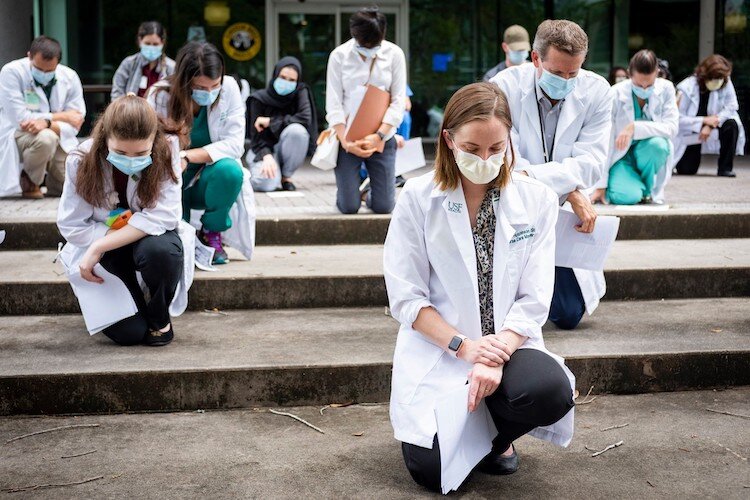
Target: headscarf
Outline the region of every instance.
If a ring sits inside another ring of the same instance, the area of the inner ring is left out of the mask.
[[[305,85],[301,82],[302,70],[300,61],[296,58],[291,56],[286,56],[279,60],[279,62],[275,65],[271,79],[268,84],[267,88],[253,93],[251,97],[266,105],[282,109],[290,108],[294,106],[297,98],[297,94]],[[292,93],[283,96],[278,94],[274,89],[273,84],[275,80],[279,75],[282,69],[291,66],[297,71],[298,75],[297,87]]]

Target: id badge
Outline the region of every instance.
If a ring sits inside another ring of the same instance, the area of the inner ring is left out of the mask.
[[[139,89],[146,89],[148,84],[148,80],[147,76],[143,75],[140,80]]]
[[[26,89],[24,92],[24,98],[25,104],[27,109],[31,111],[39,111],[41,103],[41,101],[38,95],[33,89]]]

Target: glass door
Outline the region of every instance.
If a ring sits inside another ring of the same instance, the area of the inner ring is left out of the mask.
[[[336,46],[336,13],[278,13],[278,46],[279,50],[277,60],[286,56],[293,56],[300,60],[302,67],[302,80],[311,88],[315,101],[318,117],[318,124],[322,131],[325,124],[325,102],[326,68],[329,55]]]

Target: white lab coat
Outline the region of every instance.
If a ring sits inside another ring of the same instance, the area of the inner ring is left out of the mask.
[[[21,193],[20,181],[21,163],[14,135],[22,121],[29,119],[51,119],[53,113],[75,109],[85,116],[86,111],[80,79],[75,71],[59,63],[55,71],[57,83],[53,86],[49,102],[41,87],[34,83],[31,73],[31,63],[28,56],[8,63],[0,71],[0,197],[16,195]],[[60,147],[69,154],[78,144],[77,135],[79,130],[64,122],[58,122],[60,127]],[[26,90],[36,93],[40,102],[39,109],[33,110],[27,107],[25,99]]]
[[[612,88],[614,95],[614,105],[612,117],[613,122],[608,160],[603,171],[603,175],[597,184],[597,188],[606,188],[608,184],[609,169],[627,153],[628,149],[618,150],[614,144],[617,137],[628,124],[634,123],[634,129],[633,140],[640,140],[652,137],[663,137],[669,140],[670,153],[665,166],[657,173],[652,196],[656,201],[664,201],[664,188],[671,177],[674,151],[674,139],[677,133],[679,124],[679,113],[677,109],[674,85],[668,79],[656,78],[654,85],[654,91],[644,107],[643,113],[651,119],[635,121],[635,113],[632,94],[632,81],[628,79],[616,84]]]
[[[90,150],[93,140],[89,139],[81,144],[66,160],[66,170],[63,191],[58,208],[57,223],[60,232],[67,242],[60,253],[60,260],[68,275],[78,272],[80,261],[92,243],[105,236],[109,228],[105,223],[112,209],[116,207],[117,194],[112,179],[112,165],[107,161],[100,167],[104,170],[105,190],[111,203],[110,207],[97,207],[93,206],[80,197],[76,191],[77,174],[82,156]],[[184,246],[184,272],[170,307],[170,315],[179,316],[186,308],[188,291],[192,283],[194,260],[194,230],[181,221],[182,213],[182,171],[179,156],[179,145],[176,137],[169,136],[172,159],[172,168],[177,177],[177,182],[165,181],[155,206],[151,208],[143,208],[137,195],[138,179],[128,178],[126,194],[130,208],[133,213],[128,222],[129,225],[144,232],[149,235],[158,236],[169,230],[177,230]]]
[[[551,162],[545,163],[538,107],[535,95],[535,80],[536,68],[530,63],[505,69],[490,80],[501,88],[507,96],[511,111],[513,125],[511,135],[516,155],[516,170],[522,170],[553,189],[558,196],[561,204],[565,201],[567,194],[575,190],[587,190],[594,187],[599,180],[608,157],[611,128],[612,92],[606,80],[597,74],[583,69],[579,70],[577,87],[565,98],[557,125]],[[607,290],[603,272],[573,269],[585,301],[588,314],[592,314]]]
[[[225,158],[236,159],[240,164],[244,151],[244,146],[246,119],[245,115],[246,107],[241,95],[239,87],[234,78],[224,75],[220,94],[214,104],[208,108],[207,119],[211,143],[203,147],[211,158],[213,163]],[[223,241],[237,249],[248,259],[252,258],[255,242],[255,226],[256,212],[254,195],[250,181],[250,172],[243,168],[243,185],[236,202],[229,211],[233,226],[222,234]],[[168,81],[159,81],[149,89],[147,100],[161,118],[167,118],[167,107],[170,95],[168,91],[158,91],[169,87]]]
[[[401,323],[394,354],[390,414],[396,440],[430,449],[437,429],[434,408],[436,397],[465,383],[472,365],[450,355],[411,327],[423,307],[434,307],[447,322],[472,340],[481,338],[476,257],[469,217],[462,187],[447,192],[436,188],[432,172],[407,181],[394,210],[384,248],[384,273],[392,315]],[[493,202],[497,220],[494,251],[493,272],[494,319],[496,330],[510,329],[528,338],[521,348],[534,348],[546,352],[541,329],[547,318],[553,290],[554,272],[555,225],[558,211],[556,197],[551,190],[535,180],[514,173],[512,181]],[[552,426],[536,428],[530,434],[566,447],[573,435],[573,410]],[[565,370],[574,391],[575,379],[559,356],[552,355]]]
[[[703,117],[697,117],[700,98],[700,91],[696,76],[690,76],[677,85],[679,117],[679,130],[675,143],[674,163],[677,163],[682,157],[688,145],[699,143],[697,137],[703,125],[702,121]],[[730,78],[724,86],[716,91],[710,92],[707,111],[709,116],[718,115],[720,122],[720,127],[727,119],[733,119],[737,122],[739,133],[735,155],[743,155],[746,138],[744,127],[738,113],[739,107],[735,89]],[[718,135],[718,129],[713,129],[707,141],[702,144],[701,154],[719,154],[720,146]]]

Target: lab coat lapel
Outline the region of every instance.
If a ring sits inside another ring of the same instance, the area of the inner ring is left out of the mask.
[[[446,215],[450,229],[452,235],[461,255],[461,259],[472,282],[476,302],[478,303],[477,265],[476,256],[468,210],[462,188],[460,184],[457,188],[449,192],[445,198],[442,205]]]
[[[502,190],[500,196],[492,201],[496,216],[496,225],[494,249],[493,277],[498,278],[502,277],[507,266],[510,247],[510,243],[517,231],[529,224],[529,219],[515,184],[512,181]]]
[[[528,88],[534,89],[534,87],[525,86],[525,94],[522,95],[521,100],[521,104],[525,119],[529,126],[528,136],[533,134],[534,139],[528,138],[529,141],[533,141],[534,149],[543,150],[538,103],[535,98],[535,94],[533,90],[529,92]],[[531,85],[535,85],[533,79],[531,81]],[[527,147],[527,151],[531,149]],[[534,163],[529,157],[528,159]]]
[[[570,126],[583,114],[584,106],[577,92],[583,89],[576,88],[565,100],[563,104],[555,134],[555,145],[561,143],[561,139],[560,139]],[[556,153],[558,148],[554,148]]]

